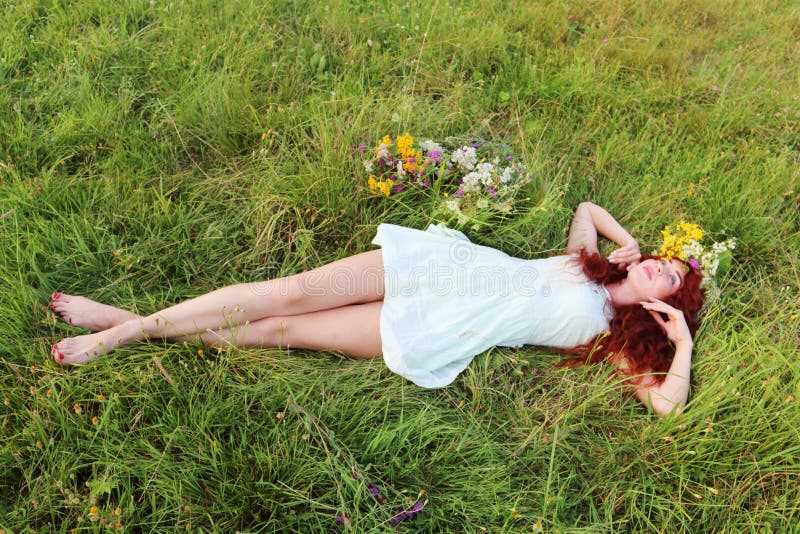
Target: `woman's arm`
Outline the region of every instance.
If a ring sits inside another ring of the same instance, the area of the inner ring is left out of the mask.
[[[646,376],[636,386],[636,396],[646,405],[651,406],[656,413],[663,416],[674,412],[679,413],[687,403],[690,381],[693,341],[687,324],[681,311],[655,298],[651,298],[649,302],[643,302],[642,306],[647,309],[664,331],[667,336],[675,345],[675,354],[669,370],[663,382],[659,385],[646,386],[648,381]],[[665,322],[660,313],[666,314],[668,318]]]
[[[605,237],[622,247],[613,251],[608,258],[611,263],[619,264],[623,267],[627,264],[637,262],[641,257],[638,243],[606,210],[590,202],[582,202],[577,208],[570,229],[567,249],[567,253],[575,253],[584,248],[589,253],[598,252],[597,243],[598,234]]]

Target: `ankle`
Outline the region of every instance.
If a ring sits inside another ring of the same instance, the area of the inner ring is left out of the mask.
[[[111,328],[108,332],[112,334],[115,346],[125,345],[149,338],[149,335],[144,328],[143,321],[138,317],[123,321],[116,326]]]

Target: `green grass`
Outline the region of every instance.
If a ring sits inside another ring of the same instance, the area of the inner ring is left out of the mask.
[[[632,1],[602,2],[287,2],[45,1],[6,2],[0,27],[0,399],[0,529],[22,532],[134,531],[335,531],[337,514],[348,515],[353,532],[392,532],[391,518],[426,492],[427,506],[400,531],[548,532],[789,532],[800,522],[799,227],[800,10],[790,2]],[[423,226],[442,220],[434,199],[399,195],[388,199],[371,196],[350,144],[409,131],[418,138],[472,135],[511,142],[534,172],[516,215],[465,231],[472,240],[527,258],[563,250],[568,222],[578,201],[590,199],[606,207],[650,249],[663,225],[688,218],[715,235],[738,237],[733,265],[697,336],[690,404],[680,417],[660,419],[646,411],[607,368],[555,369],[553,351],[496,349],[479,356],[453,386],[426,391],[387,371],[381,362],[353,361],[336,354],[273,350],[201,350],[201,346],[160,343],[134,345],[84,368],[60,369],[48,360],[51,343],[80,331],[58,322],[45,306],[52,291],[78,293],[145,314],[222,285],[291,274],[369,248],[378,222]],[[385,505],[368,494],[369,484],[379,486]]]

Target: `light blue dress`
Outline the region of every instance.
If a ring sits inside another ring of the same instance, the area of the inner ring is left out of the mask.
[[[430,225],[426,231],[380,223],[373,243],[382,247],[385,291],[380,323],[383,357],[388,368],[422,387],[433,388],[448,385],[464,370],[476,355],[496,345],[512,347],[528,344],[560,348],[572,348],[587,342],[608,328],[612,313],[609,294],[605,288],[589,280],[568,255],[532,260],[514,258],[496,249],[474,244],[461,232],[439,225]]]

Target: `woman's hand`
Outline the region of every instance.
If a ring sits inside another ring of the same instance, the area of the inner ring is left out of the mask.
[[[662,329],[666,335],[677,347],[681,345],[685,346],[692,347],[693,343],[690,330],[684,316],[683,312],[651,296],[647,302],[641,302],[642,307],[647,310]],[[669,318],[665,321],[661,315],[663,312]]]
[[[623,269],[639,262],[641,258],[641,254],[639,246],[635,239],[631,238],[624,245],[610,253],[608,257],[609,262],[613,264],[617,264]]]

